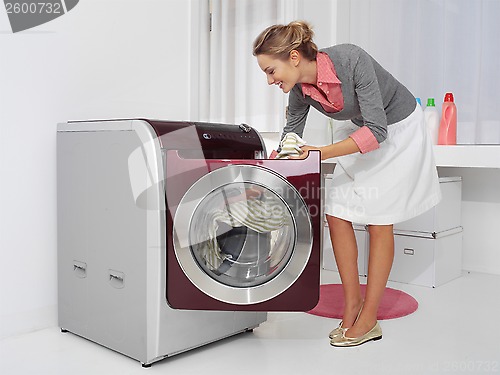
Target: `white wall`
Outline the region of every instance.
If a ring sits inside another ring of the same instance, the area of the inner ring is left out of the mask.
[[[56,123],[71,120],[97,118],[143,117],[188,120],[198,113],[197,104],[189,99],[196,96],[198,69],[198,60],[190,54],[190,41],[195,39],[198,26],[197,11],[199,0],[84,0],[64,16],[34,29],[12,35],[6,12],[0,10],[0,305],[0,338],[53,325],[57,323],[56,253]]]

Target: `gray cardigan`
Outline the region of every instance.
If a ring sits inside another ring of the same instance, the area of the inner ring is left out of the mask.
[[[344,107],[342,111],[331,113],[326,112],[320,104],[308,96],[304,98],[300,83],[294,86],[289,95],[287,122],[282,135],[293,131],[302,137],[310,105],[327,116],[337,120],[350,120],[359,127],[366,125],[372,132],[379,143],[383,142],[387,136],[387,126],[403,119],[413,112],[416,106],[416,100],[409,90],[382,67],[365,51],[360,47],[350,44],[342,44],[320,50],[327,53],[334,65],[337,76],[341,82],[341,86],[344,102]]]

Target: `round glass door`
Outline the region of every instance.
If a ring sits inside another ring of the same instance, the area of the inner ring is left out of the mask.
[[[174,220],[174,251],[183,271],[198,289],[214,298],[225,302],[239,304],[252,304],[268,300],[285,291],[300,276],[309,258],[312,246],[312,235],[311,224],[307,207],[295,188],[281,176],[267,169],[246,165],[236,165],[218,169],[200,178],[186,193],[179,204]]]

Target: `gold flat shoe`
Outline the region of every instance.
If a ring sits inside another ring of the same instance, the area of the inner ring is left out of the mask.
[[[342,327],[343,321],[340,321],[339,326],[334,329],[330,332],[329,337],[331,339],[333,339],[337,337],[341,337],[347,330],[349,328],[346,328]],[[364,300],[363,303],[362,303],[359,311],[357,316],[355,320],[355,322],[357,321],[361,313],[364,304]]]
[[[345,332],[346,332],[348,328],[344,328],[342,327],[343,321],[341,321],[337,327],[330,332],[329,337],[331,339],[333,339],[337,337],[342,337],[344,333]]]
[[[340,347],[349,347],[356,346],[360,345],[369,341],[374,341],[382,339],[382,331],[378,321],[373,328],[365,334],[359,337],[353,338],[345,336],[345,331],[340,337],[338,336],[332,339],[329,343],[333,346]]]

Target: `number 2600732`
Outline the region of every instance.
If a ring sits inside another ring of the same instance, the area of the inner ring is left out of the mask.
[[[61,14],[62,12],[61,3],[54,3],[34,2],[32,3],[5,3],[6,10],[8,14],[44,14],[42,13],[51,14]]]

